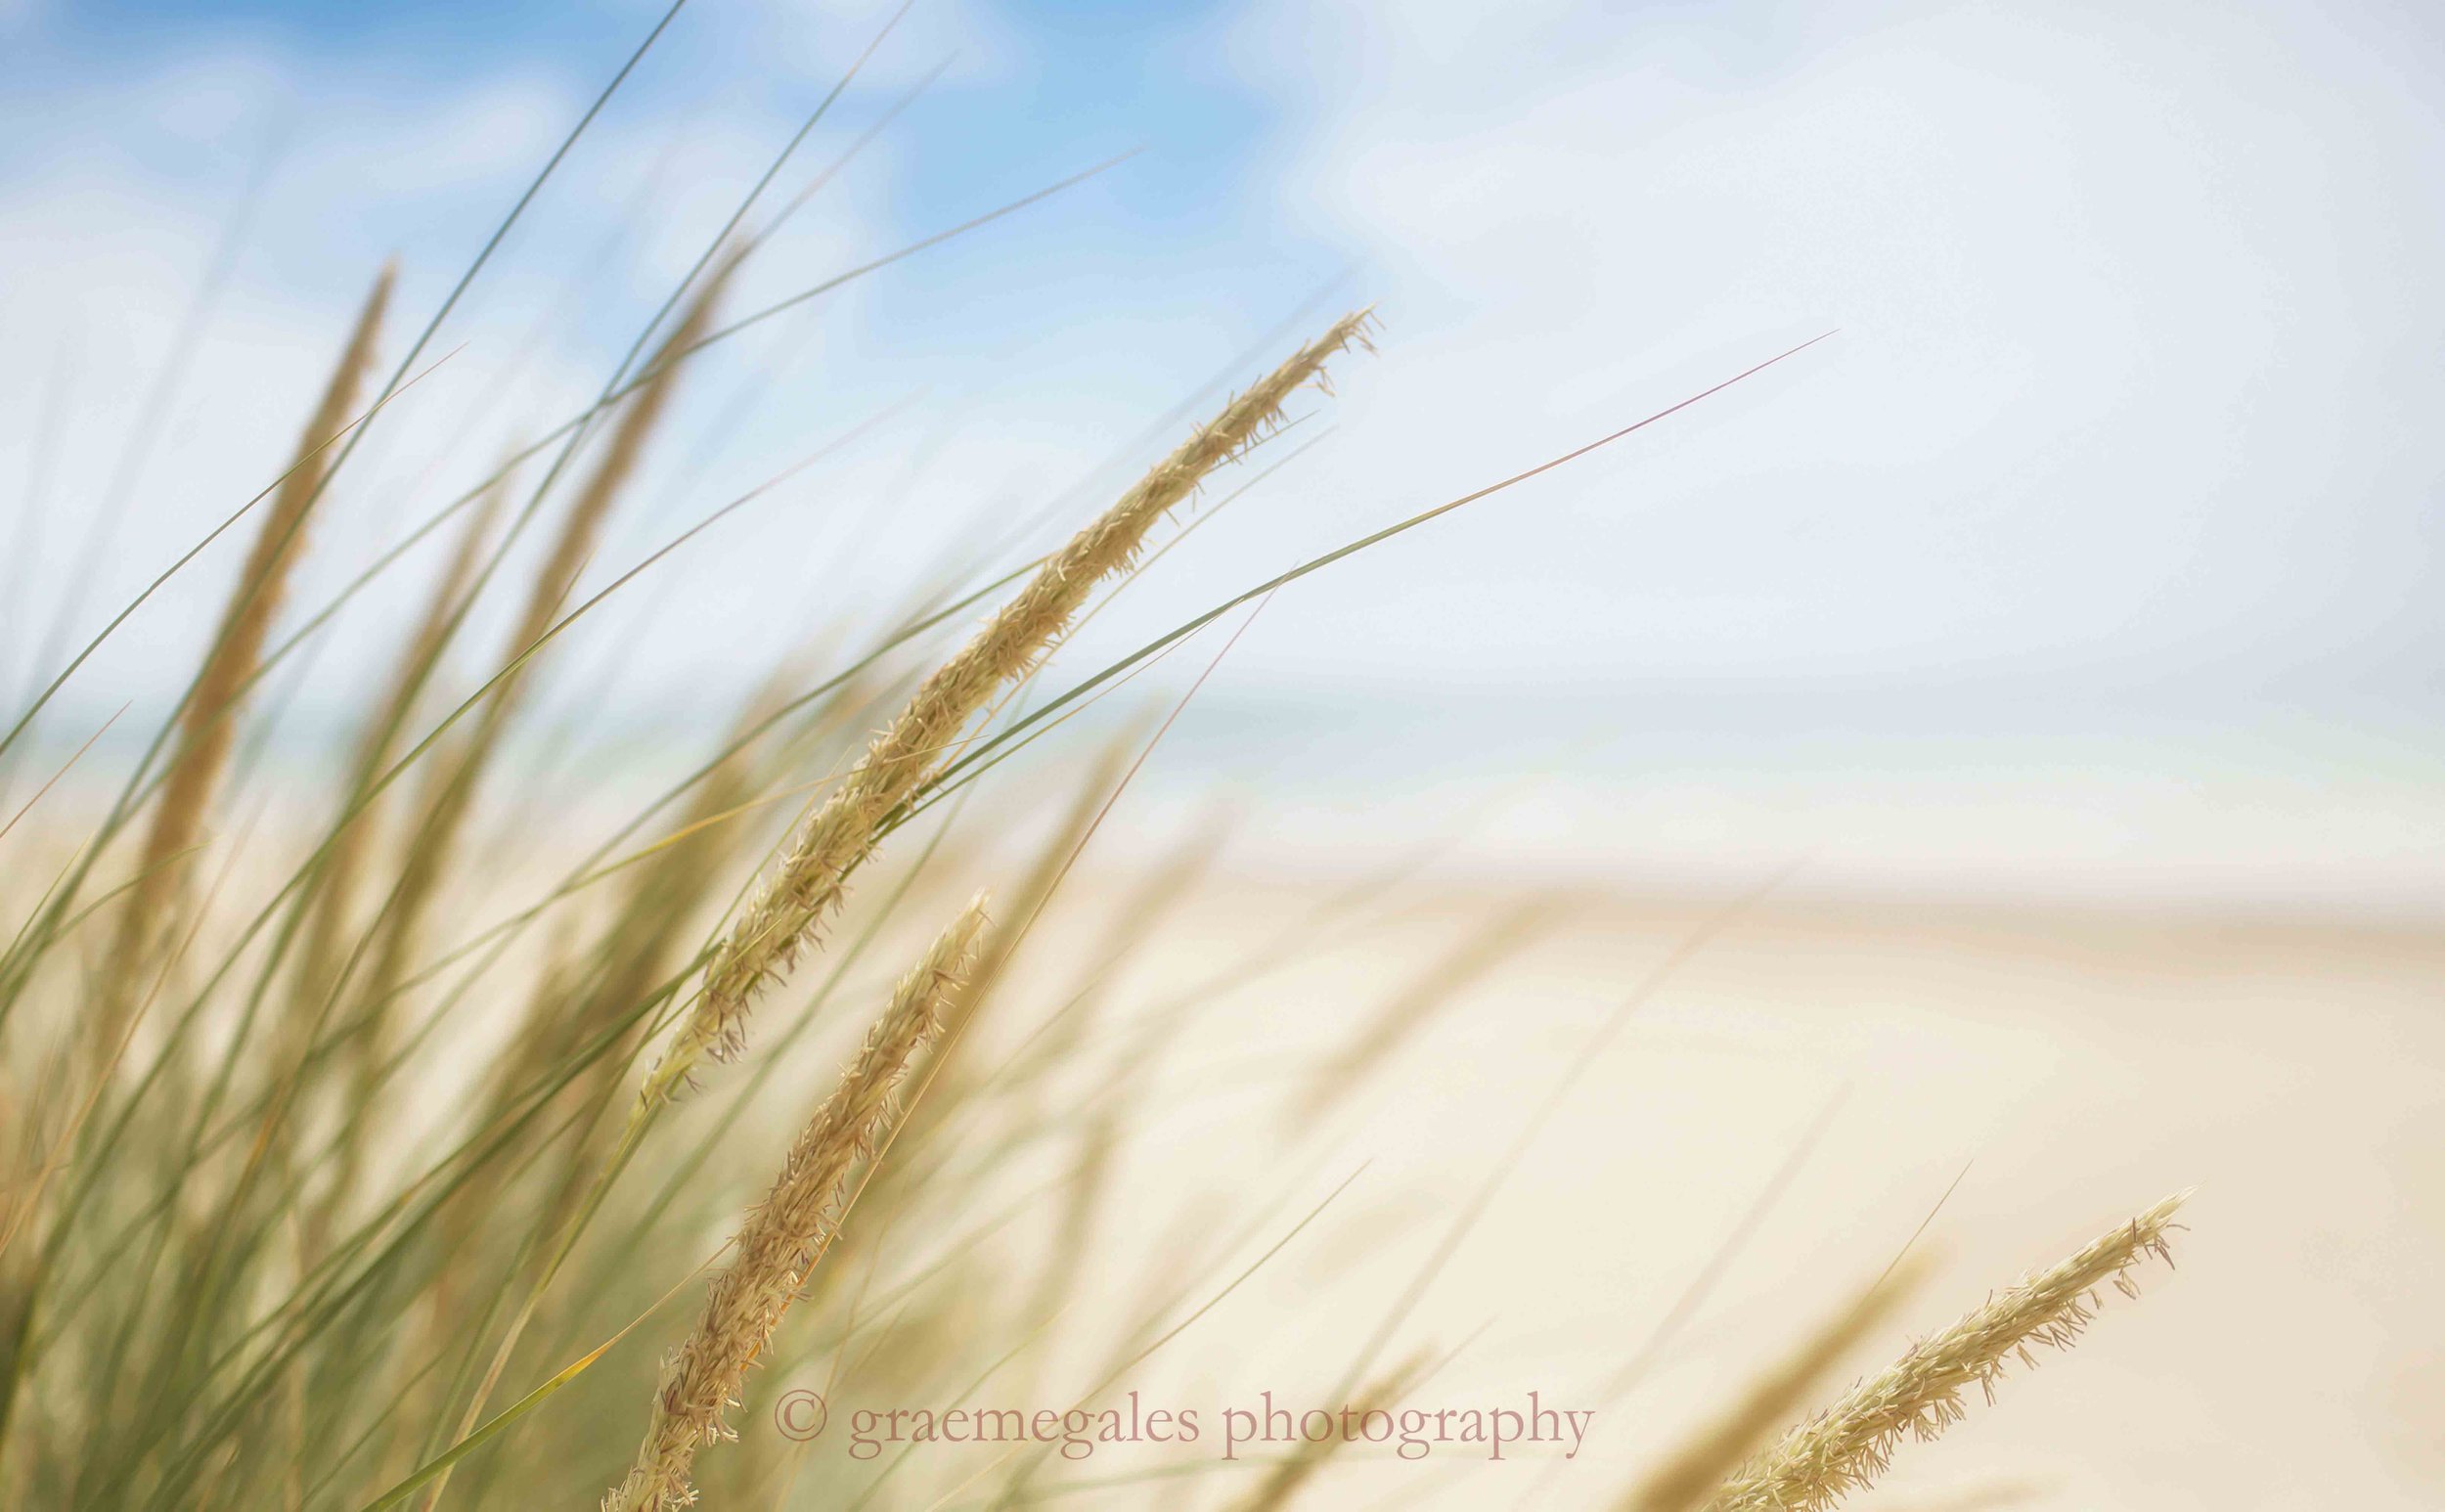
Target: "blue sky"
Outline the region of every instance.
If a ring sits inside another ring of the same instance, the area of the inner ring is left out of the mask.
[[[845,126],[876,113],[920,72],[949,61],[949,74],[891,129],[877,206],[911,234],[952,222],[1120,151],[1145,149],[1149,167],[1097,185],[1108,211],[1090,225],[1011,226],[1023,239],[975,255],[955,248],[934,259],[934,280],[1058,252],[1060,263],[1125,267],[1138,257],[1190,254],[1179,274],[1208,274],[1248,261],[1329,260],[1314,232],[1264,214],[1260,163],[1278,152],[1285,111],[1199,45],[1222,19],[1210,7],[933,7],[915,9],[833,112]],[[231,198],[268,156],[278,198],[280,162],[335,122],[389,106],[406,112],[494,90],[540,94],[538,112],[562,128],[662,14],[662,5],[529,6],[44,5],[20,23],[34,39],[6,69],[13,94],[64,115],[79,149],[107,144],[195,198]],[[533,215],[526,236],[549,238],[556,218],[582,214],[589,159],[630,149],[661,124],[739,132],[738,165],[776,147],[895,8],[698,4],[685,8],[610,107],[600,128]],[[374,199],[330,207],[358,222],[368,243],[404,238],[411,263],[466,253],[505,201],[494,192],[536,163],[510,153],[411,215]],[[213,67],[251,69],[226,118],[205,129],[86,119],[97,101],[147,78]],[[271,245],[252,251],[260,277],[307,278],[347,268],[327,233],[280,263]],[[1225,302],[1269,294],[1263,272],[1225,292]],[[19,162],[54,144],[20,139],[0,154]]]
[[[1250,372],[1249,348],[1329,281],[1384,308],[1384,347],[1312,411],[1330,438],[1114,611],[1115,645],[1314,551],[1600,434],[1829,327],[1833,342],[1623,447],[1339,569],[1329,588],[1286,598],[1234,662],[1250,688],[1386,697],[1545,689],[1559,711],[1665,689],[2008,704],[2028,699],[2430,707],[2445,668],[2445,617],[2435,606],[2439,293],[2438,23],[2396,5],[1788,5],[1041,6],[920,2],[781,182],[790,189],[947,58],[948,69],[747,275],[746,308],[1135,146],[1145,153],[1108,175],[860,284],[740,351],[689,396],[700,425],[740,405],[746,417],[704,466],[646,492],[618,550],[633,556],[832,434],[890,410],[890,423],[672,574],[671,602],[710,579],[731,604],[637,632],[654,697],[746,667],[833,608],[873,610],[936,551],[1144,457],[1143,427],[1211,381]],[[284,446],[346,312],[384,254],[405,260],[405,311],[424,312],[660,6],[12,4],[0,77],[0,340],[34,357],[1,378],[0,476],[33,476],[44,397],[69,395],[40,560],[59,567],[221,236],[239,227],[211,336],[128,513],[93,600],[123,593]],[[585,392],[766,158],[889,11],[694,0],[551,186],[440,343],[467,343],[332,525],[332,567],[404,529],[493,434],[421,472],[422,425],[514,369],[496,429],[541,428]],[[163,633],[209,610],[202,575],[160,606]]]

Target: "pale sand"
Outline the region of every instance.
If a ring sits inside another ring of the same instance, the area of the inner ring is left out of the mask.
[[[2110,1296],[2081,1346],[2015,1376],[1939,1445],[1905,1446],[1889,1482],[1856,1505],[1901,1508],[2003,1479],[2032,1482],[2031,1507],[2414,1508],[2445,1504],[2445,934],[2308,922],[1892,904],[1768,903],[1680,968],[1588,1069],[1395,1344],[1476,1342],[1415,1399],[1428,1406],[1515,1400],[1533,1388],[1581,1406],[1641,1348],[1829,1105],[1825,1136],[1641,1385],[1603,1408],[1575,1463],[1482,1465],[1449,1448],[1419,1465],[1361,1455],[1318,1500],[1325,1505],[1594,1506],[1894,1252],[1967,1162],[1969,1173],[1929,1231],[1944,1265],[1857,1369],[2171,1190],[2197,1184],[2173,1271],[2152,1265],[2137,1302]],[[1281,1399],[1327,1397],[1350,1354],[1622,995],[1709,911],[1578,894],[1561,932],[1460,1001],[1318,1132],[1285,1141],[1276,1111],[1296,1073],[1490,905],[1455,898],[1425,906],[1220,1002],[1176,1049],[1140,1133],[1110,1248],[1150,1256],[1179,1211],[1243,1214],[1285,1200],[1268,1239],[1363,1159],[1373,1164],[1322,1221],[1132,1384],[1213,1407],[1270,1388]],[[1220,968],[1314,907],[1317,894],[1277,886],[1221,889],[1117,995],[1115,1020],[1161,998],[1163,985]],[[1179,1463],[1175,1451],[1079,1466],[1089,1478]],[[1038,946],[1055,964],[1068,933]]]
[[[1062,1405],[1093,1377],[1111,1320],[1158,1275],[1201,1303],[1364,1161],[1366,1170],[1310,1229],[1120,1389],[1209,1413],[1199,1446],[1103,1451],[1067,1471],[1080,1481],[1187,1470],[1210,1505],[1246,1482],[1216,1466],[1219,1410],[1269,1390],[1288,1404],[1329,1402],[1346,1364],[1558,1081],[1585,1059],[1585,1071],[1390,1348],[1468,1347],[1408,1401],[1424,1407],[1545,1403],[1598,1411],[1578,1458],[1557,1466],[1548,1447],[1497,1466],[1457,1445],[1415,1464],[1354,1453],[1311,1497],[1319,1507],[1598,1507],[1893,1254],[1967,1162],[1968,1174],[1928,1232],[1942,1267],[1852,1368],[1867,1370],[2023,1270],[2052,1261],[2170,1190],[2197,1184],[2173,1271],[2148,1267],[2137,1302],[2111,1296],[2078,1349],[2016,1375],[1938,1445],[1905,1445],[1889,1483],[1855,1505],[1898,1511],[2004,1480],[2029,1482],[2038,1509],[2434,1508],[2445,1493],[2445,929],[1973,904],[1770,900],[1676,970],[1592,1061],[1588,1045],[1627,992],[1720,906],[1576,890],[1559,901],[1557,930],[1461,997],[1313,1131],[1284,1129],[1283,1096],[1373,1010],[1517,891],[1391,895],[1276,973],[1250,978],[1246,959],[1318,912],[1326,888],[1241,874],[1169,915],[1158,948],[1108,986],[1093,1042],[1111,1049],[1183,985],[1218,976],[1243,982],[1190,1024],[1133,1105],[1133,1141],[1095,1242],[1094,1271],[1029,1403]],[[1110,873],[1082,872],[1028,951],[996,1032],[1014,1039],[1067,996],[1122,899]],[[1635,1389],[1611,1401],[1604,1385],[1642,1351],[1822,1116],[1826,1132]],[[1146,1506],[1144,1480],[1062,1506]],[[1175,1245],[1185,1232],[1210,1253],[1185,1265]]]

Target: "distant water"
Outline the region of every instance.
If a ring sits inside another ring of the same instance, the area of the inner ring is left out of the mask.
[[[1218,680],[1171,730],[1097,845],[1117,859],[1177,833],[1214,799],[1234,807],[1239,853],[1323,869],[1356,868],[1406,851],[1434,851],[1461,873],[1573,877],[1640,886],[1736,888],[1799,862],[1796,886],[1853,893],[2293,912],[2445,923],[2445,712],[2379,700],[2157,702],[1872,691],[1840,695],[1737,688],[1566,695],[1550,690],[1325,694],[1230,689]],[[728,713],[643,718],[614,711],[530,736],[511,760],[550,762],[554,796],[610,823],[695,762]],[[1044,772],[1125,720],[1119,699],[995,774],[1006,798],[1068,792]],[[272,771],[308,776],[347,727],[295,715],[259,757]],[[82,764],[92,778],[122,775],[153,727],[132,711]],[[71,708],[49,725],[36,762],[61,761],[101,717]],[[1167,708],[1175,693],[1149,693],[1130,709]]]
[[[1189,710],[1162,757],[1167,787],[1222,781],[1258,800],[1275,843],[1330,851],[1461,828],[1469,851],[1501,864],[1664,882],[1708,876],[1735,886],[1797,861],[1811,883],[1840,889],[2445,916],[2445,716],[2389,705],[2166,705],[1946,697],[1754,695],[1726,692],[1559,700],[1548,693],[1364,700],[1219,698]]]

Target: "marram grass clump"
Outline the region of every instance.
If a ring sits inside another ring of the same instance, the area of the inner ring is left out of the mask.
[[[1149,719],[1107,740],[1068,724],[1217,622],[1366,549],[1626,436],[1696,399],[1325,552],[1215,606],[1153,604],[1177,628],[1105,666],[1075,669],[1079,627],[1186,533],[1164,523],[1213,486],[1216,506],[1265,485],[1305,453],[1281,434],[1374,328],[1360,310],[1242,356],[1249,381],[1040,558],[946,561],[881,628],[846,620],[768,648],[781,670],[686,732],[688,756],[616,809],[559,763],[551,697],[634,582],[726,538],[697,526],[615,562],[616,521],[643,491],[690,483],[689,403],[739,334],[1084,181],[1076,176],[723,325],[771,234],[813,191],[756,226],[762,184],[711,237],[589,406],[446,502],[422,488],[457,460],[360,447],[411,387],[452,380],[434,340],[458,295],[403,340],[391,310],[414,285],[382,270],[336,348],[299,444],[257,498],[170,567],[231,575],[221,610],[124,775],[45,744],[87,654],[148,607],[140,597],[0,733],[0,1508],[364,1512],[405,1507],[1332,1507],[1382,1456],[1342,1442],[1235,1467],[1178,1458],[1087,1485],[1057,1451],[865,1460],[772,1431],[784,1382],[870,1401],[956,1402],[998,1390],[1068,1403],[1135,1391],[1139,1371],[1221,1379],[1312,1317],[1263,1312],[1258,1284],[1339,1196],[1306,1160],[1362,1087],[1410,1103],[1454,1093],[1406,1075],[1413,1046],[1553,922],[1552,897],[1498,898],[1426,957],[1390,962],[1299,1063],[1226,1010],[1287,962],[1319,958],[1407,884],[1364,879],[1270,946],[1182,977],[1165,931],[1205,922],[1222,835],[1148,838],[1134,866],[1074,879],[1172,724]],[[2068,1342],[2094,1289],[2164,1247],[2171,1202],[1996,1298],[1777,1441],[1772,1436],[1916,1277],[1907,1267],[1795,1349],[1678,1455],[1645,1471],[1577,1465],[1582,1505],[1816,1512],[1862,1489],[1905,1437],[1934,1435],[2026,1344]],[[1199,1021],[1230,1023],[1283,1137],[1216,1185],[1130,1179],[1146,1124],[1204,1113],[1246,1068],[1176,1062]],[[287,691],[375,582],[417,571],[329,761],[288,760]],[[1387,1409],[1472,1364],[1465,1349],[1424,1371],[1410,1314],[1371,1299],[1341,1369],[1354,1407]],[[374,551],[340,517],[407,499]],[[1347,1301],[1313,1268],[1298,1280],[1341,1323]],[[824,602],[846,565],[810,561],[807,595]],[[1472,1087],[1451,1116],[1486,1119],[1494,1097]],[[1435,1469],[1403,1466],[1404,1488],[1439,1495]]]

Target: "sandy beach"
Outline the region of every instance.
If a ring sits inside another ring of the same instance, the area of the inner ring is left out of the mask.
[[[1494,899],[1413,899],[1327,951],[1224,995],[1172,1049],[1162,1089],[1146,1096],[1116,1242],[1158,1238],[1186,1192],[1282,1190],[1293,1211],[1365,1164],[1335,1208],[1141,1384],[1200,1401],[1320,1393],[1412,1279],[1543,1100],[1578,1066],[1581,1074],[1399,1331],[1396,1350],[1462,1345],[1421,1400],[1561,1399],[1598,1411],[1582,1452],[1565,1464],[1533,1445],[1501,1464],[1356,1454],[1334,1471],[1356,1505],[1602,1505],[1891,1258],[1951,1187],[1921,1242],[1941,1264],[1894,1325],[1857,1351],[1859,1370],[2169,1191],[2193,1186],[2173,1269],[2150,1266],[2139,1301],[2109,1296],[2079,1347],[2016,1374],[1940,1444],[1906,1449],[1867,1506],[1941,1505],[1952,1494],[2013,1491],[2035,1508],[2427,1507],[2445,1487],[2434,1349],[2445,1314],[2431,1282],[2445,1260],[2445,941],[2422,930],[2189,912],[1768,899],[1667,972],[1610,1043],[1588,1056],[1620,1002],[1720,909],[1578,890],[1556,899],[1553,931],[1447,1005],[1318,1128],[1286,1129],[1281,1109],[1301,1071],[1496,904]],[[1228,886],[1184,915],[1161,960],[1116,996],[1123,1005],[1248,958],[1328,906],[1324,892]]]

